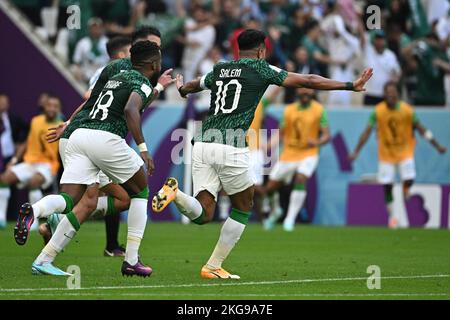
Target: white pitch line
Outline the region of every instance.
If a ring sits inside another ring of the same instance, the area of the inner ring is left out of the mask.
[[[221,294],[181,293],[175,293],[171,294],[167,293],[149,293],[147,292],[141,293],[83,293],[83,294],[71,292],[65,292],[63,296],[100,296],[104,297],[109,296],[134,296],[141,297],[146,296],[153,297],[151,296],[160,297],[220,297],[282,297],[382,297],[386,296],[399,297],[405,296],[406,297],[429,296],[450,296],[450,292],[446,293],[441,292],[439,293],[342,293],[344,294],[336,293],[310,293],[288,294],[266,294],[262,293],[258,294],[247,293],[225,294]],[[48,293],[32,293],[30,292],[26,293],[15,292],[8,295],[11,296],[54,296],[54,294]]]
[[[240,282],[235,280],[229,280],[229,282],[221,283],[201,283],[157,285],[124,286],[108,286],[88,287],[77,289],[77,291],[96,290],[111,290],[134,289],[147,289],[170,288],[180,288],[203,287],[245,286],[268,285],[301,283],[324,282],[349,281],[367,280],[367,277],[346,277],[342,278],[327,278],[305,279],[269,281]],[[33,292],[46,291],[56,291],[60,292],[71,291],[74,289],[62,288],[55,287],[57,288],[0,288],[0,296],[10,292],[25,292],[29,291]],[[450,274],[437,274],[433,275],[422,275],[400,276],[385,276],[381,277],[382,280],[395,279],[415,279],[438,278],[446,278],[450,277]]]

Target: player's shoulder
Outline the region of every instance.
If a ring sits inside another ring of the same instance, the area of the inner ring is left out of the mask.
[[[324,111],[325,109],[325,108],[322,103],[321,103],[317,100],[312,100],[311,103],[312,107],[316,110],[320,112]]]
[[[117,74],[110,79],[113,80],[120,80],[127,83],[150,83],[148,79],[141,73],[136,70],[131,69],[129,70],[125,70]]]
[[[385,101],[382,101],[380,102],[374,106],[374,110],[377,114],[378,113],[382,111],[387,109],[387,105]]]
[[[32,117],[31,122],[32,126],[34,124],[38,124],[45,123],[46,121],[45,115],[44,114],[41,114],[37,115],[33,117]]]
[[[298,108],[298,104],[297,102],[294,102],[287,104],[284,109],[284,113],[286,114],[288,113],[292,113],[292,112],[297,110]]]
[[[108,72],[111,76],[112,73],[114,75],[123,70],[123,71],[130,70],[132,66],[130,58],[123,58],[119,59],[116,59],[110,62],[104,69],[104,71]]]
[[[413,112],[414,110],[413,106],[402,100],[400,102],[400,107],[404,109],[404,110],[409,112]]]

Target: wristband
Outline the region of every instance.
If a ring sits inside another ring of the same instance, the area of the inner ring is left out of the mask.
[[[144,142],[140,144],[139,143],[138,148],[140,152],[147,152],[148,150],[145,142]]]
[[[426,130],[425,135],[424,133],[424,138],[429,141],[431,141],[433,138],[433,134],[430,130]]]
[[[156,90],[160,93],[164,91],[164,86],[162,85],[158,82],[156,86],[155,87]]]
[[[346,82],[345,85],[345,90],[352,90],[354,89],[353,82]]]

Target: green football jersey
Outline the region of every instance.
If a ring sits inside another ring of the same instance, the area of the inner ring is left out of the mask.
[[[132,92],[138,93],[142,99],[142,112],[153,97],[153,89],[148,79],[138,71],[134,70],[128,70],[120,73],[110,79],[104,87],[89,113],[82,112],[84,116],[78,128],[84,128],[107,131],[124,138],[128,132],[128,129],[125,117],[124,109]]]
[[[195,135],[194,141],[221,143],[238,147],[246,147],[246,141],[245,137],[252,121],[258,104],[268,86],[272,84],[281,86],[288,74],[287,72],[271,65],[267,61],[260,59],[254,59],[245,58],[234,61],[218,63],[211,72],[201,78],[201,87],[211,89],[211,99],[209,112],[207,118],[203,123],[201,132]]]
[[[108,81],[110,79],[121,72],[127,71],[132,69],[132,64],[130,58],[123,58],[114,60],[105,67],[101,73],[92,90],[90,97],[86,102],[82,109],[72,120],[68,127],[64,131],[61,138],[69,139],[71,134],[78,128],[79,128],[83,120],[90,111],[97,100],[101,92]]]

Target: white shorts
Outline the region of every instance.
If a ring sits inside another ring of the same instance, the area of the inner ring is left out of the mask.
[[[278,161],[275,165],[270,174],[270,180],[279,181],[288,184],[292,181],[293,176],[297,173],[302,174],[308,178],[312,176],[317,167],[319,158],[316,156],[311,156],[303,159],[304,160],[291,162],[285,161]]]
[[[64,138],[59,140],[59,152],[62,162],[64,168],[66,167],[65,160],[66,156],[65,155],[66,147],[69,141],[69,139]],[[98,177],[98,181],[100,189],[101,188],[112,183],[112,180],[106,175],[101,171],[100,170]]]
[[[229,196],[245,190],[254,184],[253,178],[249,168],[249,152],[248,148],[238,148],[224,144],[195,142],[192,152],[192,166],[193,186],[194,196],[197,196],[201,191],[205,190],[212,194],[217,202],[217,195],[222,188]]]
[[[263,185],[264,181],[264,155],[262,150],[258,149],[259,150],[253,150],[249,152],[250,159],[249,157],[249,159],[250,171],[252,175],[255,185]]]
[[[416,176],[415,163],[414,159],[410,158],[403,161],[397,164],[390,163],[384,162],[379,162],[378,182],[382,184],[391,184],[395,182],[396,167],[398,166],[401,181],[414,180]]]
[[[114,182],[121,184],[129,180],[143,165],[143,161],[133,149],[129,147],[124,139],[112,133],[106,131],[80,128],[74,131],[70,138],[65,150],[65,169],[61,180],[61,184],[80,184],[89,185],[94,183],[98,183],[98,177],[100,170],[104,172]]]
[[[33,163],[33,164],[22,162],[11,167],[11,171],[15,174],[20,182],[18,185],[19,188],[25,188],[33,176],[38,173],[44,177],[44,182],[41,188],[46,190],[53,182],[55,177],[52,174],[51,168],[50,164],[46,163]]]

